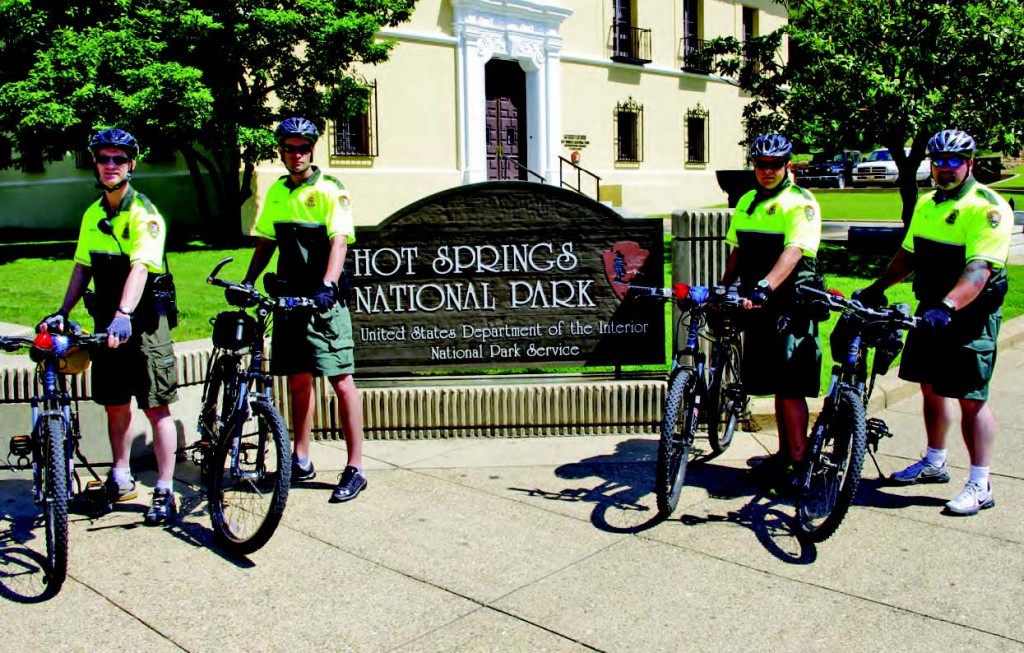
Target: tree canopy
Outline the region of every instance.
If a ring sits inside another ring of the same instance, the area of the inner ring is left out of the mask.
[[[1018,152],[1024,138],[1024,115],[1019,106],[1024,93],[1024,4],[1014,0],[789,0],[790,20],[780,31],[741,43],[733,39],[721,39],[714,45],[720,57],[717,69],[751,92],[753,100],[746,113],[748,135],[778,128],[804,146],[830,149],[871,147],[877,143],[890,149],[899,168],[904,222],[908,223],[916,195],[914,172],[924,158],[928,138],[942,128],[955,127],[971,132],[982,148],[999,152]],[[790,59],[785,63],[779,55],[788,36]]]
[[[273,123],[287,115],[304,115],[323,128],[329,118],[345,118],[363,110],[370,92],[353,73],[353,64],[371,65],[387,60],[394,42],[378,39],[379,29],[409,20],[416,0],[293,0],[285,5],[269,0],[98,0],[10,0],[0,3],[0,128],[19,153],[10,163],[27,170],[82,148],[90,134],[100,127],[119,126],[132,132],[144,146],[181,151],[203,200],[210,189],[218,204],[198,208],[229,230],[237,231],[239,209],[247,191],[256,162],[274,157]],[[204,189],[204,179],[209,179],[214,188]]]

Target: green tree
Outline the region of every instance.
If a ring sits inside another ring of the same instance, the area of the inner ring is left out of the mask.
[[[720,56],[718,70],[733,78],[755,98],[746,112],[748,134],[770,127],[783,129],[804,146],[854,148],[878,143],[890,149],[899,169],[904,224],[908,224],[916,199],[915,172],[924,157],[928,138],[941,129],[954,126],[972,133],[981,147],[998,152],[1015,152],[1021,147],[1024,119],[1019,103],[1024,94],[1024,5],[1017,0],[789,0],[790,21],[781,31],[743,43],[723,38],[715,45]],[[786,64],[780,56],[784,35],[788,36],[791,56]]]
[[[381,27],[399,25],[411,16],[416,0],[293,0],[285,5],[269,0],[92,0],[87,3],[56,0],[3,0],[0,7],[0,129],[19,154],[11,164],[27,170],[81,148],[97,127],[116,125],[129,129],[146,145],[181,152],[196,185],[202,223],[217,226],[216,237],[238,236],[239,210],[247,195],[256,162],[275,157],[271,126],[283,116],[300,114],[325,127],[327,119],[348,117],[364,109],[370,92],[353,74],[353,64],[370,65],[386,61],[395,42],[377,38]]]

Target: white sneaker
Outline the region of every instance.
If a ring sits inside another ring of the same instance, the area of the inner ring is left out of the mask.
[[[953,514],[967,516],[976,514],[981,510],[993,507],[995,503],[990,486],[986,489],[974,481],[968,480],[963,489],[955,498],[945,504],[947,511]]]
[[[890,479],[893,483],[901,485],[907,485],[923,483],[946,483],[950,480],[947,463],[943,462],[939,467],[930,463],[923,458],[900,471],[891,474]]]

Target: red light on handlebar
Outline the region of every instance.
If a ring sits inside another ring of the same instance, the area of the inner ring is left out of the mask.
[[[830,294],[845,299],[845,295],[840,291],[839,290],[834,288],[831,288],[826,291]]]
[[[690,288],[689,284],[679,282],[681,283],[674,283],[672,287],[673,297],[677,300],[685,300],[689,295]]]
[[[39,333],[35,337],[33,341],[33,346],[38,349],[43,350],[53,350],[54,344],[52,337],[48,331],[46,325],[43,324]]]

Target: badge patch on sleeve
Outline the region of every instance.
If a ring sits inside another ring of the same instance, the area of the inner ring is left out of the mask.
[[[998,227],[1001,221],[1001,213],[997,210],[992,210],[987,213],[987,220],[989,225],[993,228]]]
[[[150,236],[155,239],[159,236],[160,232],[160,226],[158,222],[154,221],[149,221],[146,225],[146,229]]]
[[[350,201],[348,197],[343,197],[340,199],[340,203],[342,210],[346,211],[350,210]]]
[[[808,221],[813,221],[816,216],[816,211],[814,207],[810,205],[805,207],[805,216]]]

